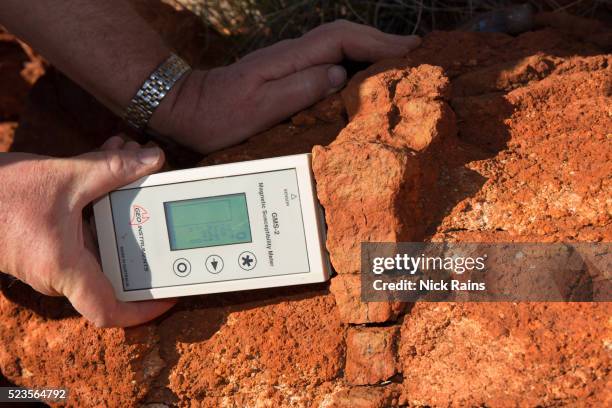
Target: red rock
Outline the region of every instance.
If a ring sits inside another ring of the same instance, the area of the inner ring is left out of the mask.
[[[358,327],[356,328],[350,328],[347,333],[345,377],[350,384],[359,385],[375,384],[387,380],[398,373],[397,360],[397,343],[399,331],[397,327],[370,327],[362,328]]]
[[[592,42],[604,48],[609,48],[612,44],[612,34],[604,22],[560,12],[542,12],[534,15],[534,23],[541,27],[549,26],[559,29],[588,42]]]
[[[0,26],[0,121],[5,120],[16,120],[23,109],[27,94],[31,86],[44,71],[43,62],[28,46],[20,42],[12,35],[7,33]]]
[[[517,87],[525,85],[531,81],[541,80],[552,72],[557,64],[563,60],[556,57],[539,53],[521,60],[517,65],[516,61],[498,64],[468,72],[460,76],[453,81],[453,96],[466,96],[479,95],[492,92],[501,91],[509,91]]]
[[[296,126],[306,126],[311,127],[318,122],[335,123],[344,123],[345,121],[343,116],[345,109],[344,104],[339,94],[334,94],[329,97],[316,104],[310,108],[300,112],[292,117],[291,120],[292,124]]]
[[[610,203],[602,201],[612,172],[612,150],[605,148],[612,123],[609,107],[612,103],[609,91],[612,87],[609,64],[602,65],[600,56],[570,59],[562,72],[552,74],[542,80],[514,90],[502,97],[486,95],[454,99],[452,104],[459,116],[465,118],[460,127],[460,133],[472,142],[482,141],[487,134],[492,136],[490,148],[508,146],[490,159],[469,163],[469,169],[487,177],[487,182],[472,195],[465,197],[462,208],[451,211],[438,229],[458,228],[470,231],[506,231],[514,235],[530,235],[538,237],[535,242],[555,236],[557,240],[574,239],[590,230],[600,232],[585,239],[589,241],[609,239],[611,232],[607,227],[612,219]],[[439,190],[461,189],[466,183],[463,168],[449,169],[449,179]],[[587,71],[576,71],[579,66],[590,67]],[[479,127],[490,132],[478,132]]]
[[[374,66],[354,77],[342,94],[350,121],[349,125],[342,131],[336,140],[335,144],[347,141],[373,141],[400,148],[408,148],[419,151],[426,149],[436,140],[452,137],[456,133],[454,113],[443,100],[450,94],[449,82],[439,67],[424,65],[408,69],[395,69],[381,71],[381,65],[386,68],[386,63],[372,65]]]
[[[191,399],[204,401],[206,405],[214,406],[218,396],[242,406],[255,404],[260,399],[276,400],[276,406],[285,406],[291,398],[301,398],[305,404],[313,398],[310,389],[337,377],[342,367],[343,343],[343,331],[331,296],[311,293],[304,298],[296,297],[272,302],[266,306],[260,301],[235,307],[208,309],[178,312],[160,325],[161,354],[170,368],[160,380],[162,388],[169,381],[168,387],[178,394],[181,401],[187,404]]]
[[[313,149],[313,169],[317,182],[317,194],[326,211],[327,229],[327,245],[333,266],[338,273],[358,273],[360,269],[360,246],[363,241],[395,242],[407,236],[403,229],[403,224],[399,216],[399,200],[403,185],[412,177],[418,174],[418,162],[406,151],[376,143],[342,143],[323,148],[318,146]]]
[[[397,384],[390,384],[384,387],[378,386],[362,386],[346,388],[341,389],[326,397],[319,406],[331,408],[388,408],[400,406],[400,391]]]
[[[326,147],[314,147],[313,152],[313,169],[317,182],[317,195],[326,212],[327,230],[327,246],[333,266],[339,274],[359,273],[361,259],[360,248],[361,242],[392,242],[418,240],[428,219],[419,200],[424,189],[430,189],[437,176],[431,153],[426,154],[424,150],[434,150],[433,146],[453,137],[456,131],[454,113],[443,99],[449,96],[449,82],[439,67],[424,65],[413,68],[397,68],[399,62],[390,69],[387,62],[375,65],[354,77],[342,94],[350,121],[333,143]],[[333,282],[332,287],[343,321],[351,323],[380,322],[396,318],[401,306],[396,303],[363,304],[359,298],[359,283],[353,278],[344,278],[342,282]]]
[[[8,151],[13,141],[14,133],[18,123],[12,122],[4,122],[0,124],[0,152],[4,152]]]
[[[65,312],[66,307],[60,299],[47,300],[42,296],[29,293],[25,285],[17,285],[12,290],[21,289],[21,294],[15,294],[16,303],[8,298],[11,292],[3,278],[0,311],[4,319],[0,319],[0,336],[2,343],[0,350],[0,365],[3,375],[23,386],[33,388],[44,386],[50,388],[68,388],[71,406],[129,406],[146,395],[153,379],[159,372],[158,339],[154,326],[145,326],[128,330],[114,329],[107,330],[97,329],[83,319]],[[32,312],[37,307],[51,311],[44,317]]]
[[[81,320],[64,300],[41,296],[3,277],[0,298],[0,369],[7,379],[19,385],[64,385],[71,389],[69,406],[137,406],[159,402],[169,406],[379,407],[398,406],[609,406],[611,303],[525,304],[416,304],[397,322],[403,304],[359,302],[359,241],[364,240],[442,240],[466,242],[509,242],[612,241],[609,194],[612,159],[609,144],[612,116],[610,112],[610,56],[588,37],[581,39],[566,30],[545,29],[511,37],[503,34],[433,32],[407,59],[382,62],[355,77],[340,99],[337,95],[242,144],[205,158],[206,164],[310,151],[315,144],[315,164],[319,193],[328,213],[329,247],[338,275],[328,284],[183,298],[171,312],[143,327],[124,330],[97,330]],[[75,143],[83,134],[104,136],[115,124],[55,75],[49,73],[23,111],[16,137],[27,150],[45,149],[65,155],[91,148],[92,140]],[[379,381],[392,371],[378,368],[375,357],[368,366],[347,332],[391,330],[401,327],[397,353],[397,372],[386,385],[353,386],[350,380]],[[368,323],[368,327],[353,328],[353,323]],[[346,125],[344,104],[351,122]]]
[[[436,177],[436,168],[430,164],[430,157],[413,151],[426,149],[433,143],[454,137],[454,113],[441,98],[448,96],[448,80],[439,68],[425,65],[407,70],[394,69],[380,72],[380,66],[376,65],[356,76],[342,94],[351,121],[328,148],[314,147],[313,152],[313,169],[317,182],[318,197],[325,209],[328,228],[327,246],[334,267],[338,273],[358,273],[360,266],[360,241],[394,242],[416,239],[422,231],[410,219],[421,214],[418,204],[421,184],[432,184]],[[404,216],[406,210],[411,212],[410,218]],[[377,73],[372,76],[366,76],[371,72]]]
[[[531,303],[513,304],[509,303],[459,304],[416,304],[404,321],[402,328],[400,359],[403,363],[404,389],[408,405],[455,406],[526,406],[545,405],[554,402],[563,406],[607,406],[609,401],[609,378],[610,354],[605,345],[610,332],[609,318],[611,310],[610,303],[589,304],[585,303]]]
[[[405,308],[405,304],[398,302],[362,302],[360,298],[361,290],[361,279],[360,275],[352,274],[342,274],[332,278],[330,288],[331,293],[334,295],[339,314],[340,320],[344,323],[360,324],[367,323],[381,323],[396,319]]]

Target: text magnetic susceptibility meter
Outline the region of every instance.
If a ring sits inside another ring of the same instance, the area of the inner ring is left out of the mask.
[[[93,206],[103,271],[110,279],[119,300],[130,301],[322,282],[329,278],[330,267],[324,244],[324,223],[314,186],[309,154],[295,155],[166,172],[148,176],[112,192],[98,200]]]

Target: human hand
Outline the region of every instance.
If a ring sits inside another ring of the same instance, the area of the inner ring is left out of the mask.
[[[116,299],[111,284],[101,270],[94,237],[87,221],[83,219],[83,209],[88,203],[112,190],[158,170],[164,162],[163,152],[158,148],[141,148],[136,142],[126,142],[118,136],[110,138],[103,146],[101,150],[66,159],[18,153],[3,153],[0,157],[0,178],[3,184],[0,194],[0,269],[22,280],[41,293],[53,296],[66,296],[78,312],[99,327],[136,325],[152,319],[168,310],[175,302],[171,300],[161,300],[137,302],[121,302]]]
[[[206,71],[192,71],[177,84],[178,90],[172,94],[170,102],[162,103],[151,119],[150,126],[159,133],[172,136],[179,142],[203,153],[208,153],[238,143],[260,131],[264,130],[341,88],[346,80],[346,70],[337,64],[346,58],[353,60],[372,62],[386,58],[402,57],[421,43],[419,37],[386,34],[372,27],[341,20],[318,27],[297,39],[282,41],[272,46],[255,51],[231,65]]]

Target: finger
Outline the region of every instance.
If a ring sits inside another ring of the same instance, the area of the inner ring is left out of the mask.
[[[137,325],[151,320],[164,313],[177,303],[175,299],[169,299],[135,302],[122,302],[116,299],[112,285],[103,273],[91,254],[88,253],[77,269],[70,271],[66,276],[67,281],[63,286],[62,291],[77,311],[98,327],[125,327]]]
[[[124,144],[124,140],[121,136],[117,135],[106,140],[100,149],[103,150],[111,150],[118,149],[122,148]]]
[[[347,58],[359,61],[367,61],[374,62],[386,58],[392,58],[405,56],[410,51],[420,45],[421,41],[420,37],[413,35],[405,36],[385,33],[373,27],[341,20],[333,23],[321,26],[300,38],[303,43],[310,45],[309,49],[314,50],[309,54],[316,58]],[[338,56],[339,48],[343,52]]]
[[[90,202],[113,190],[130,183],[161,168],[164,161],[163,151],[157,147],[151,147],[137,150],[108,150],[84,154],[68,160],[74,175],[73,193],[80,205],[84,206]]]
[[[330,64],[335,64],[346,58],[359,61],[376,61],[387,58],[393,58],[405,56],[408,52],[420,44],[420,38],[416,36],[402,36],[387,34],[368,26],[343,21],[339,21],[321,26],[298,39],[283,41],[265,49],[258,51],[251,56],[245,57],[241,62],[246,64],[264,80],[276,79],[315,65]]]
[[[137,150],[141,148],[140,144],[134,141],[129,141],[124,144],[123,149],[128,150],[133,150],[131,151]]]
[[[320,39],[326,41],[333,41],[338,40],[340,33],[343,36],[352,38],[361,42],[368,41],[365,47],[359,47],[369,49],[368,44],[376,44],[372,40],[390,44],[393,48],[399,47],[401,52],[408,46],[407,52],[411,49],[414,42],[420,42],[419,36],[406,36],[390,34],[385,33],[373,27],[342,20],[338,20],[331,23],[323,24],[308,32],[301,37],[294,39],[286,39],[278,42],[270,46],[256,50],[241,58],[240,62],[250,61],[256,59],[265,60],[278,55],[284,55],[293,51],[302,51],[300,47]],[[334,52],[332,57],[336,59],[338,55],[338,48],[334,47]],[[339,62],[337,61],[321,61],[324,62]],[[352,56],[343,54],[342,56],[351,57]]]
[[[347,76],[346,70],[341,66],[325,64],[311,67],[287,76],[283,78],[266,83],[264,88],[265,96],[264,101],[269,101],[270,105],[261,107],[262,117],[268,124],[275,123],[298,111],[315,103],[339,88],[345,83]]]

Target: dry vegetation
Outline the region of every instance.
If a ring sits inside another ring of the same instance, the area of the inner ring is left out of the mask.
[[[520,1],[498,0],[353,0],[241,0],[237,1],[217,0],[166,0],[191,10],[221,33],[234,38],[235,54],[240,55],[282,39],[296,37],[323,23],[339,19],[345,19],[374,26],[384,31],[401,34],[416,34],[423,35],[434,30],[465,29],[474,29],[475,23],[488,19],[484,31],[499,30],[499,16],[510,8],[519,6],[528,7],[532,12],[547,11],[567,12],[579,16],[601,18],[602,16],[610,18],[610,0],[530,0]]]

